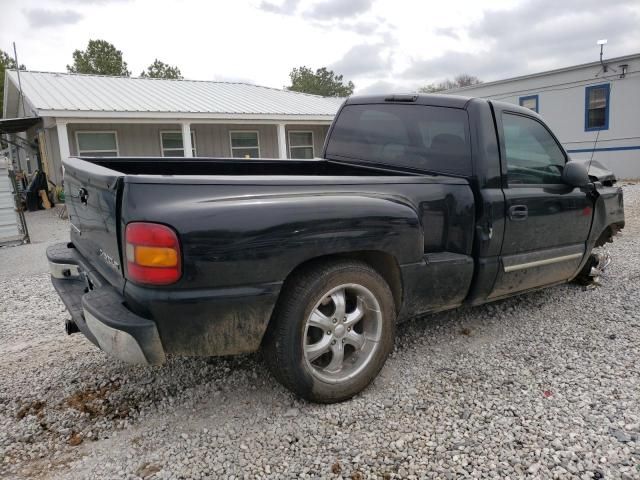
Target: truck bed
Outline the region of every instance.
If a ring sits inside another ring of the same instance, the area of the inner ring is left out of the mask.
[[[473,273],[472,246],[475,211],[473,194],[467,179],[444,175],[419,174],[401,169],[385,169],[337,161],[317,160],[296,161],[259,159],[73,158],[65,159],[65,184],[71,225],[71,245],[96,276],[119,292],[132,312],[156,322],[167,352],[186,354],[229,354],[256,349],[284,280],[300,265],[319,257],[350,254],[372,255],[381,262],[380,268],[390,268],[408,285],[419,286],[407,288],[402,317],[407,317],[418,311],[434,310],[462,303]],[[133,222],[157,222],[172,227],[180,238],[183,276],[174,285],[149,287],[127,280],[123,245],[125,226]],[[235,323],[254,325],[255,332]],[[217,321],[212,324],[210,312],[217,312]],[[424,285],[432,285],[428,292],[421,291]],[[435,281],[440,274],[448,280]]]
[[[323,159],[303,160],[259,159],[217,158],[170,158],[166,157],[150,158],[128,158],[124,157],[95,159],[84,156],[82,159],[115,171],[129,175],[179,175],[198,176],[202,175],[215,176],[221,175],[236,176],[242,175],[253,176],[353,176],[389,176],[420,175],[415,173],[360,165],[336,162]]]

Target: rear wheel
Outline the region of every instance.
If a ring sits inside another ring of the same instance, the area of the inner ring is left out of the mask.
[[[394,301],[389,287],[382,277],[371,267],[364,263],[352,261],[333,261],[300,271],[287,281],[265,339],[265,357],[275,377],[285,386],[308,400],[326,403],[342,401],[351,397],[366,387],[377,375],[393,347],[396,315]]]

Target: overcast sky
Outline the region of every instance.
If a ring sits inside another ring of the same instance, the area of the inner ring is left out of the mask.
[[[0,0],[0,49],[10,52],[13,40],[17,43],[19,60],[32,70],[65,71],[75,49],[84,49],[89,39],[106,39],[122,51],[131,71],[136,76],[156,58],[178,66],[188,79],[242,81],[281,88],[289,83],[288,74],[294,66],[306,65],[315,68],[327,66],[355,83],[357,92],[411,91],[420,86],[462,73],[473,75],[487,81],[598,60],[597,39],[608,38],[605,56],[611,57],[640,52],[640,0],[533,0],[513,1],[331,0]]]

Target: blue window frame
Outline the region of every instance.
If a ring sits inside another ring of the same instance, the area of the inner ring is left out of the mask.
[[[519,105],[532,110],[537,113],[539,113],[539,95],[531,95],[527,96],[519,97]]]
[[[607,130],[609,126],[610,96],[610,84],[601,84],[586,87],[585,92],[585,131]]]

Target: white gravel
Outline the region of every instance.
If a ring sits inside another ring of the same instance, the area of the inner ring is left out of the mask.
[[[451,311],[400,326],[395,352],[374,385],[351,401],[331,406],[312,405],[296,399],[270,377],[257,355],[222,359],[172,359],[163,367],[131,367],[105,356],[80,335],[66,336],[62,330],[66,314],[45,274],[6,275],[7,249],[0,250],[0,359],[0,478],[473,478],[640,478],[640,252],[640,185],[625,186],[627,228],[610,248],[613,260],[601,287],[587,290],[575,285],[566,285],[477,308]]]

